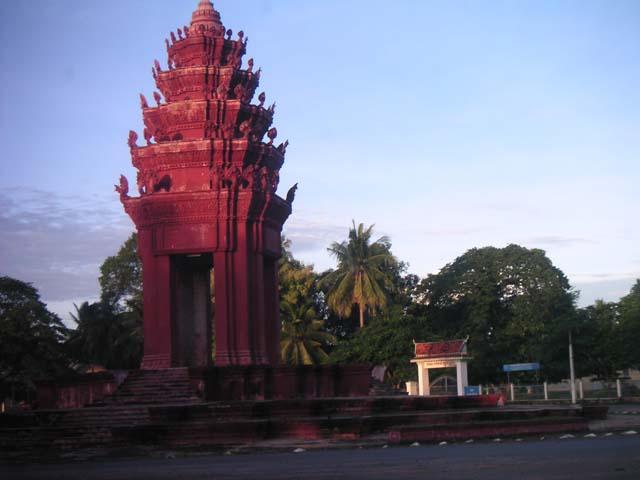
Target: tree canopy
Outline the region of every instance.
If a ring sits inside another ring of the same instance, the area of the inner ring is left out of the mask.
[[[542,362],[548,378],[558,378],[566,369],[561,366],[566,356],[557,349],[566,346],[565,335],[575,320],[575,295],[566,277],[546,256],[544,251],[510,245],[504,248],[489,247],[470,250],[442,269],[439,273],[428,276],[418,287],[424,314],[431,321],[433,330],[447,338],[469,338],[469,349],[474,359],[470,364],[471,376],[478,382],[501,380],[500,366],[507,363]]]
[[[329,308],[342,317],[349,317],[354,306],[358,306],[360,328],[364,328],[366,311],[373,313],[377,310],[383,310],[387,305],[388,294],[391,284],[390,267],[397,262],[390,252],[390,240],[384,236],[372,242],[373,231],[374,225],[365,228],[361,222],[357,227],[353,221],[353,227],[349,230],[348,240],[339,243],[335,241],[327,250],[339,261],[336,270],[328,272],[321,282],[327,289],[327,301]]]
[[[285,364],[294,365],[314,365],[326,363],[328,359],[327,352],[336,341],[335,337],[326,330],[323,315],[325,311],[322,293],[317,289],[318,276],[313,270],[313,266],[308,266],[295,259],[290,250],[290,242],[283,237],[283,251],[279,266],[280,288],[281,340],[281,359]]]
[[[138,368],[142,355],[142,268],[137,252],[137,237],[135,233],[128,238],[115,255],[107,258],[100,267],[100,278],[101,294],[100,301],[95,303],[83,302],[71,315],[78,327],[71,332],[68,343],[69,351],[80,363],[101,365],[113,369],[123,369]]]
[[[9,277],[0,277],[0,387],[4,396],[10,393],[22,397],[33,388],[36,381],[48,379],[68,371],[69,361],[65,354],[64,342],[69,332],[58,316],[48,310],[42,301],[36,289],[29,284]]]

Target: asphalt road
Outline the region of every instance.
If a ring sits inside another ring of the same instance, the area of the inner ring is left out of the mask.
[[[507,441],[500,443],[452,444],[444,446],[430,445],[415,447],[406,446],[389,448],[321,451],[298,453],[258,454],[226,456],[204,456],[163,459],[146,458],[69,464],[0,466],[0,478],[5,479],[89,480],[100,479],[210,479],[214,480],[235,479],[342,479],[392,480],[415,479],[514,479],[635,479],[640,479],[640,435],[626,436],[616,435],[591,439],[578,438],[563,440],[556,438],[543,440]]]

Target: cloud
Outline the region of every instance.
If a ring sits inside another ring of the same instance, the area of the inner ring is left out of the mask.
[[[290,219],[285,225],[284,233],[287,238],[291,240],[294,253],[301,254],[321,250],[325,250],[331,243],[347,238],[348,232],[350,226],[335,223],[328,219],[324,214],[316,212],[307,212]]]
[[[449,228],[444,228],[425,230],[422,233],[427,236],[442,237],[463,236],[468,236],[483,232],[490,231],[490,227],[451,227]]]
[[[65,195],[28,188],[10,188],[0,192],[0,275],[7,275],[31,283],[39,290],[44,301],[56,303],[80,299],[95,299],[99,294],[98,278],[99,267],[106,257],[114,254],[133,229],[132,224],[122,210],[116,198],[105,195],[81,196]]]
[[[573,246],[581,244],[597,244],[598,242],[589,239],[576,237],[566,237],[555,235],[547,235],[545,236],[538,236],[527,239],[525,241],[526,244],[534,244],[548,246],[567,246],[565,247]]]
[[[636,279],[640,278],[640,271],[635,272],[621,272],[599,273],[587,273],[569,274],[570,278],[577,283],[585,284],[607,282],[613,281],[632,282]]]

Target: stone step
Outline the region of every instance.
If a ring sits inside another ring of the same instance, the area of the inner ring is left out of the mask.
[[[495,407],[479,408],[485,400],[477,399],[475,408],[470,408],[471,403],[456,403],[460,408],[432,409],[433,403],[404,398],[392,400],[384,399],[328,399],[312,401],[222,402],[209,404],[151,405],[132,407],[118,405],[62,411],[32,412],[0,419],[0,452],[63,450],[99,446],[104,447],[146,445],[171,446],[226,446],[272,439],[356,439],[372,435],[389,435],[390,441],[400,442],[419,441],[436,441],[563,431],[579,431],[586,428],[585,411],[579,408],[557,407]]]
[[[390,443],[457,441],[472,439],[510,437],[557,433],[580,432],[588,431],[588,421],[584,418],[561,417],[555,417],[507,420],[438,424],[415,425],[395,427],[388,432],[388,439]]]

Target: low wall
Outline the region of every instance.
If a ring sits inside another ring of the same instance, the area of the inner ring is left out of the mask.
[[[190,374],[194,386],[205,401],[236,400],[277,400],[303,398],[360,397],[368,396],[371,382],[369,365],[332,365],[327,366],[276,367],[260,366],[238,366],[191,369]]]
[[[126,377],[127,372],[115,371],[106,371],[96,373],[79,375],[53,381],[41,382],[37,383],[37,401],[36,408],[41,409],[66,409],[79,408],[102,401],[105,397],[113,393]]]

